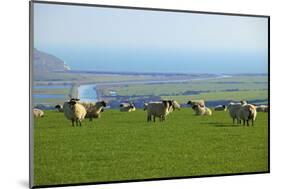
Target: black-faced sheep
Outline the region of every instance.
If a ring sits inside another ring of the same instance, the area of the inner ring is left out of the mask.
[[[101,114],[104,110],[103,108],[107,107],[106,106],[106,102],[104,101],[99,101],[94,103],[78,102],[81,104],[86,108],[87,113],[85,117],[85,118],[89,118],[89,121],[92,121],[94,117],[95,118],[100,118]]]
[[[56,105],[55,108],[56,110],[57,108],[58,112],[63,112],[63,107],[60,105]]]
[[[81,122],[85,117],[87,112],[84,106],[78,103],[79,99],[73,98],[72,99],[68,101],[63,104],[63,108],[64,114],[66,118],[72,121],[72,126],[74,126],[74,121],[76,124],[77,127],[79,123],[80,126],[82,126]]]
[[[121,103],[120,106],[120,111],[123,112],[131,112],[136,110],[135,105],[131,102],[129,103]]]
[[[155,118],[157,117],[161,120],[159,121],[164,121],[166,116],[168,115],[170,106],[172,106],[172,101],[170,100],[164,100],[161,102],[152,102],[148,103],[147,108],[147,120],[148,122],[152,120],[152,116],[155,123]]]

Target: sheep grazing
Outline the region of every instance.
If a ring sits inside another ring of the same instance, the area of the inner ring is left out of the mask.
[[[129,103],[121,103],[120,106],[120,111],[123,112],[131,112],[136,110],[135,105],[131,102]]]
[[[214,110],[217,111],[226,111],[227,109],[228,108],[224,105],[219,105],[215,107]]]
[[[205,107],[203,107],[198,104],[196,104],[192,106],[192,108],[195,112],[195,115],[205,115],[210,116],[212,115],[212,111],[208,108],[204,106]]]
[[[205,104],[204,100],[191,100],[193,101],[188,101],[187,104],[193,106],[193,105],[197,105],[197,104],[202,107],[205,107]]]
[[[72,121],[72,126],[74,126],[74,121],[76,124],[77,127],[79,123],[80,126],[82,126],[81,122],[85,117],[87,113],[85,107],[82,105],[78,103],[79,99],[73,98],[63,104],[63,108],[64,114],[66,118]]]
[[[99,101],[95,103],[91,103],[81,102],[79,103],[84,106],[87,112],[86,116],[85,117],[85,118],[89,118],[89,121],[92,121],[94,117],[95,118],[100,118],[101,116],[101,112],[103,112],[105,107],[106,107],[106,102],[104,101]]]
[[[258,105],[260,106],[256,106],[256,111],[259,112],[268,112],[268,106],[266,105]]]
[[[44,113],[43,110],[36,108],[34,108],[33,111],[33,115],[36,117],[44,117]]]
[[[63,112],[63,107],[60,105],[56,105],[55,108],[56,110],[57,108],[58,112]]]
[[[233,124],[235,124],[235,120],[237,120],[237,125],[239,122],[238,113],[240,109],[242,106],[243,105],[247,104],[247,102],[246,101],[242,101],[238,103],[230,102],[227,108],[229,110],[229,114],[233,121]]]
[[[238,112],[238,119],[243,121],[243,124],[244,126],[246,121],[247,125],[248,126],[249,126],[249,122],[251,119],[252,123],[252,127],[254,124],[254,122],[256,118],[257,114],[257,112],[255,106],[250,104],[244,104],[244,106],[243,104]]]
[[[147,122],[153,121],[152,120],[152,116],[155,123],[155,118],[158,117],[159,117],[160,121],[164,121],[166,116],[168,115],[170,106],[172,106],[172,101],[170,100],[164,100],[161,102],[152,102],[148,103],[147,108]]]

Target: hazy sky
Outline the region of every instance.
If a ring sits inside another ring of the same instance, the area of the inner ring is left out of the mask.
[[[174,72],[199,73],[267,73],[267,51],[268,37],[267,18],[231,16],[153,11],[120,9],[44,4],[35,3],[34,14],[34,39],[35,47],[42,51],[52,54],[61,58],[74,69],[85,70],[118,71]]]

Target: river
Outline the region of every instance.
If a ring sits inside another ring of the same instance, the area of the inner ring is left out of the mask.
[[[78,99],[79,97],[80,101],[87,102],[94,102],[98,101],[98,97],[96,89],[97,84],[98,85],[117,85],[136,84],[153,84],[160,83],[158,84],[169,83],[179,83],[198,80],[216,79],[223,78],[227,78],[232,76],[226,75],[221,75],[214,77],[196,78],[191,79],[173,80],[163,80],[137,81],[128,81],[116,82],[112,82],[96,84],[92,84],[80,85],[78,88]]]

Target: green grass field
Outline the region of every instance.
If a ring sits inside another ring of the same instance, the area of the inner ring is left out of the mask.
[[[234,125],[226,112],[214,112],[213,116],[207,117],[194,116],[191,108],[184,108],[168,116],[165,122],[146,123],[146,112],[139,110],[127,113],[116,110],[106,110],[99,119],[92,122],[84,119],[82,127],[72,127],[70,122],[60,113],[53,111],[45,111],[45,117],[35,119],[34,130],[34,157],[35,185],[66,184],[123,180],[156,178],[221,174],[260,172],[268,172],[268,114],[259,112],[254,127],[247,127],[240,125]]]

